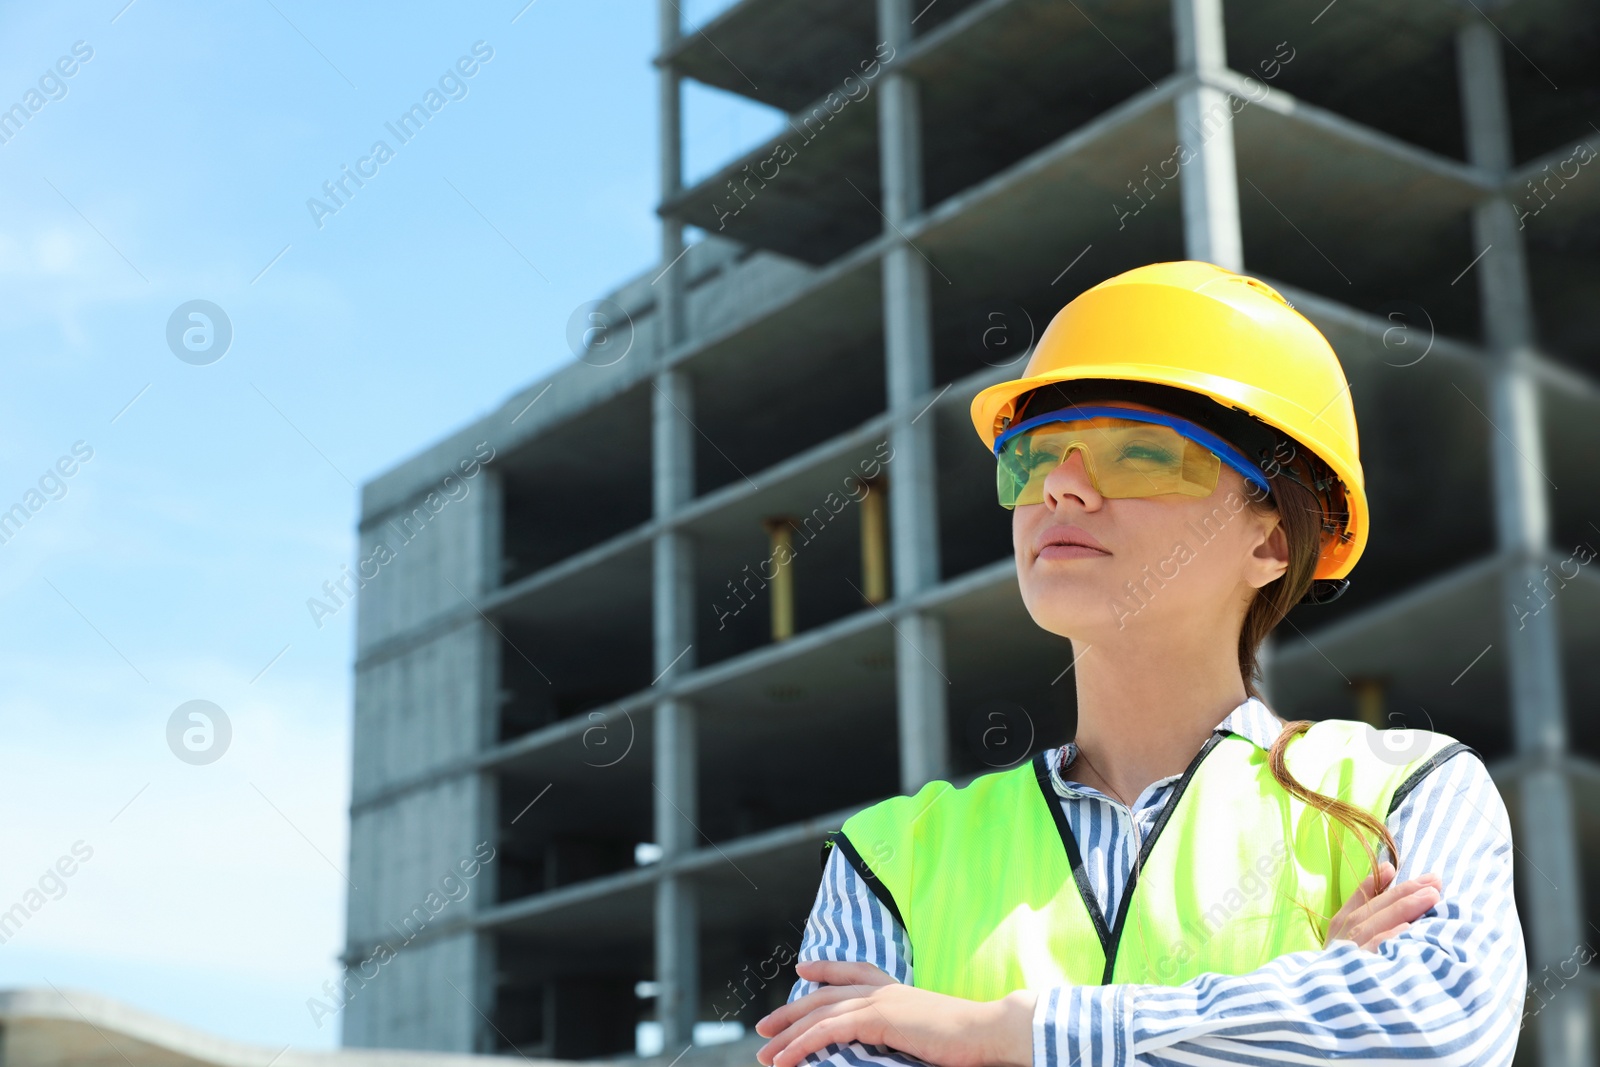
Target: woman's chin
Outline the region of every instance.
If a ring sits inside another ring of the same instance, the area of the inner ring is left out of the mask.
[[[1104,592],[1091,589],[1082,584],[1068,581],[1043,583],[1024,595],[1024,603],[1035,623],[1046,631],[1063,637],[1078,638],[1091,638],[1093,634],[1115,627],[1115,620],[1107,606],[1108,598]]]
[[[1056,601],[1084,606],[1095,604],[1103,605],[1107,598],[1113,596],[1117,583],[1108,571],[1081,565],[1083,561],[1071,561],[1065,564],[1044,560],[1035,560],[1027,570],[1020,573],[1020,585],[1026,590],[1029,598],[1041,601]]]

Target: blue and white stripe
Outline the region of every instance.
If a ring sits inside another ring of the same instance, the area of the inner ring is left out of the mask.
[[[1291,952],[1244,976],[1206,974],[1180,985],[1062,986],[1040,991],[1034,1018],[1034,1067],[1108,1067],[1233,1064],[1238,1062],[1313,1063],[1332,1057],[1367,1064],[1510,1065],[1522,1016],[1527,975],[1524,939],[1514,900],[1512,831],[1504,802],[1480,759],[1460,751],[1427,773],[1386,820],[1403,857],[1398,880],[1434,871],[1442,878],[1442,901],[1373,954],[1342,940],[1320,951]],[[1052,779],[1108,926],[1131,870],[1137,842],[1148,835],[1179,774],[1150,783],[1130,810],[1093,788],[1061,777],[1077,752],[1072,743],[1051,753]],[[905,932],[840,853],[832,849],[797,959],[867,961],[904,983],[911,982],[911,950]],[[922,1061],[881,1046],[830,1045],[805,1062],[841,1067],[918,1065]],[[1284,722],[1253,697],[1228,714],[1216,730],[1233,730],[1268,750]],[[791,1001],[818,987],[800,979],[790,992]]]

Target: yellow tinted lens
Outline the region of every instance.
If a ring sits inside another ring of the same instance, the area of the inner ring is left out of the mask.
[[[1172,493],[1203,497],[1214,491],[1220,469],[1220,459],[1208,449],[1165,425],[1105,417],[1066,423],[1046,423],[1009,439],[998,458],[997,487],[1000,503],[1006,508],[1042,502],[1044,481],[1072,450],[1081,451],[1087,473],[1100,495],[1109,498],[1141,497]]]

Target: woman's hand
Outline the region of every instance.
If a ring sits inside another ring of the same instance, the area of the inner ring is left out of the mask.
[[[1394,883],[1395,868],[1388,861],[1379,865],[1377,875],[1386,888],[1374,894],[1374,874],[1369,874],[1333,918],[1325,940],[1325,948],[1337,940],[1350,940],[1366,951],[1376,952],[1382,942],[1408,928],[1411,923],[1430,909],[1442,898],[1440,877],[1431,872],[1398,884]]]
[[[997,1001],[972,1001],[901,984],[875,965],[861,962],[803,961],[795,966],[800,978],[821,983],[822,987],[776,1010],[756,1023],[756,1033],[772,1039],[756,1053],[758,1061],[766,1067],[795,1067],[806,1056],[833,1043],[859,1042],[871,1045],[885,1045],[939,1067],[984,1067],[988,1065],[1032,1067],[1032,1016],[1037,994],[1017,991]]]

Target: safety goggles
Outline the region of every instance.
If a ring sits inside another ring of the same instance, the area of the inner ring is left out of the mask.
[[[1077,405],[1030,417],[1006,429],[995,441],[999,503],[1006,508],[1042,502],[1045,478],[1075,450],[1081,452],[1088,477],[1101,496],[1108,498],[1144,497],[1172,493],[1204,498],[1214,492],[1223,462],[1266,493],[1271,487],[1265,475],[1238,449],[1196,423],[1175,416],[1116,405]]]

